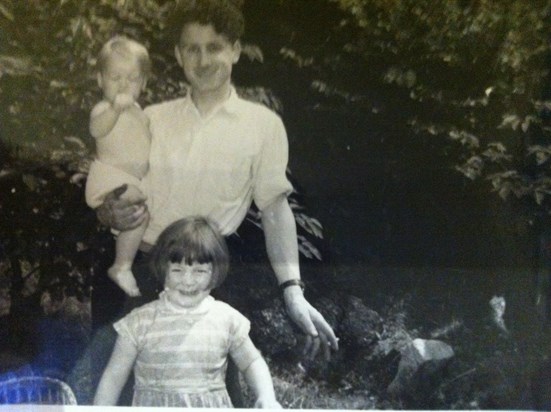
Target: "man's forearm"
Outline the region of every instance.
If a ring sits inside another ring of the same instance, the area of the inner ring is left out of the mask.
[[[262,223],[264,231],[267,253],[279,284],[292,279],[300,279],[300,273],[296,225],[294,217],[286,197],[281,195],[262,211]]]

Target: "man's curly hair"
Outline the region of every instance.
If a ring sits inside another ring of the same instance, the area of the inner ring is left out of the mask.
[[[172,44],[178,44],[183,29],[187,24],[196,23],[202,25],[212,25],[217,33],[224,36],[232,43],[240,39],[244,32],[244,19],[241,9],[244,0],[180,0],[176,5],[168,22],[168,35]]]

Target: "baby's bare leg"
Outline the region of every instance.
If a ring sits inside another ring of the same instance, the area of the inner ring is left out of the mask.
[[[133,297],[141,295],[131,268],[134,259],[137,252],[148,223],[148,219],[139,226],[131,230],[121,232],[118,236],[116,242],[116,256],[112,267],[108,269],[108,275],[124,292]],[[127,190],[121,197],[130,199],[141,194],[137,186],[129,185]]]

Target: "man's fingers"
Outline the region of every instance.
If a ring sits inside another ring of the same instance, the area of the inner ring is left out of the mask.
[[[324,336],[328,345],[329,346],[335,350],[338,350],[338,338],[337,338],[329,324],[328,324],[324,319],[322,323],[318,325],[318,330],[320,334]]]
[[[311,336],[317,336],[318,332],[311,318],[309,311],[305,308],[301,308],[303,310],[296,314],[295,319],[294,319],[297,324],[304,333]]]
[[[146,210],[145,206],[130,206],[124,210],[124,214],[119,214],[118,219],[123,225],[129,229],[131,229],[140,225],[145,221],[146,217]]]
[[[306,338],[305,345],[303,351],[304,356],[309,359],[314,359],[318,352],[319,352],[320,346],[320,337],[318,336],[307,335]]]
[[[313,338],[313,344],[309,355],[310,357],[310,359],[314,359],[318,353],[320,348],[321,342],[319,335],[314,337]]]
[[[327,338],[324,334],[320,334],[320,342],[323,356],[325,361],[328,362],[330,361],[330,356],[331,358],[330,351],[330,344]]]
[[[310,335],[306,335],[303,351],[303,356],[304,356],[308,357],[311,351],[311,350],[313,343],[313,337]]]
[[[145,221],[147,216],[145,212],[145,207],[142,206],[133,214],[134,220],[135,218],[134,223],[135,227],[139,226],[140,225]]]
[[[338,350],[338,339],[335,335],[331,327],[326,321],[319,311],[318,311],[303,298],[289,303],[288,312],[291,318],[306,336],[303,351],[303,355],[312,360],[322,348],[324,358],[328,361],[330,358],[330,353],[331,349]]]

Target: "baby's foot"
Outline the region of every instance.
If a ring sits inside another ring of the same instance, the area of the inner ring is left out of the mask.
[[[132,297],[140,296],[141,294],[136,282],[135,278],[132,272],[129,267],[113,266],[108,270],[108,275],[110,279],[114,281],[126,294]]]

